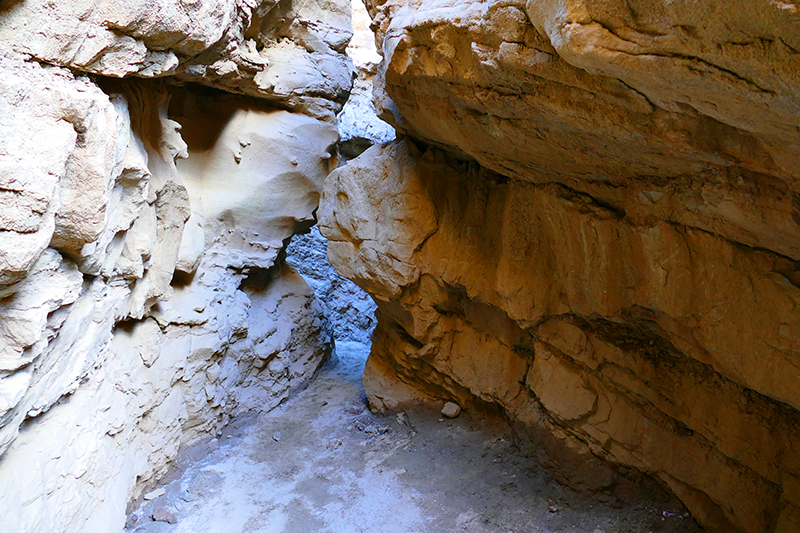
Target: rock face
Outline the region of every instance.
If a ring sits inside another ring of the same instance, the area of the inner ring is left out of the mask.
[[[624,491],[628,480],[643,472],[673,492],[710,531],[787,532],[800,530],[800,363],[800,276],[800,223],[797,62],[800,13],[794,4],[769,1],[731,5],[580,0],[491,2],[392,0],[368,3],[384,59],[374,86],[378,112],[407,138],[369,151],[329,176],[320,212],[322,234],[328,237],[331,264],[376,297],[379,318],[364,380],[372,406],[389,409],[413,400],[453,400],[467,408],[498,408],[507,414],[563,480],[590,490]]]
[[[20,0],[0,7],[0,39],[10,50],[35,60],[111,77],[137,76],[149,78],[170,76],[264,99],[317,115],[331,117],[346,100],[350,85],[350,68],[344,52],[351,36],[350,7],[348,2],[249,0],[144,0],[120,3],[97,0],[77,0],[70,2],[51,2],[47,0]]]
[[[0,398],[0,506],[4,531],[121,531],[127,503],[166,470],[180,446],[214,434],[233,416],[272,408],[314,373],[331,351],[331,331],[312,289],[283,258],[283,249],[295,231],[312,225],[325,176],[335,166],[337,133],[333,117],[351,88],[351,68],[343,51],[349,38],[349,4],[330,2],[139,2],[119,4],[89,1],[58,3],[25,0],[3,4],[0,19]]]
[[[287,250],[287,261],[300,272],[320,297],[327,317],[334,329],[337,340],[358,342],[369,345],[371,333],[375,325],[375,304],[369,295],[351,281],[340,276],[328,261],[326,247],[327,240],[320,234],[318,226],[313,226],[307,234],[295,236]],[[340,165],[359,155],[371,145],[389,142],[395,139],[394,128],[377,117],[375,107],[372,101],[372,84],[381,56],[377,54],[374,41],[374,35],[369,28],[370,20],[362,0],[354,0],[352,4],[353,38],[347,48],[348,55],[352,58],[356,71],[353,89],[347,102],[338,117]]]
[[[335,334],[336,341],[356,342],[369,346],[372,331],[377,323],[375,316],[376,305],[370,296],[353,282],[340,276],[329,263],[326,249],[327,241],[321,235],[317,226],[313,226],[307,235],[295,235],[287,249],[287,262],[299,272],[313,289],[323,307],[326,316]]]
[[[395,139],[395,131],[391,126],[379,118],[372,97],[372,87],[381,57],[376,50],[373,33],[369,28],[371,21],[362,0],[352,0],[353,38],[347,48],[348,55],[352,58],[357,74],[350,96],[338,117],[338,123],[340,134],[339,150],[344,160],[358,156],[372,144],[389,142]]]

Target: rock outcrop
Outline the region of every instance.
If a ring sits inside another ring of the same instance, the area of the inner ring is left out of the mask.
[[[379,118],[372,99],[373,91],[373,81],[382,57],[378,54],[374,41],[374,35],[369,27],[371,21],[363,3],[359,0],[353,0],[353,38],[347,49],[347,53],[352,59],[357,73],[350,96],[338,117],[338,123],[340,134],[339,151],[344,161],[357,156],[373,144],[390,142],[395,139],[395,131],[391,126]]]
[[[800,411],[800,275],[800,203],[797,66],[800,13],[794,4],[769,1],[731,5],[580,0],[490,2],[389,0],[368,2],[384,59],[374,85],[379,113],[406,138],[369,151],[329,176],[320,212],[332,265],[376,297],[379,319],[364,381],[372,406],[391,409],[410,401],[455,400],[462,406],[501,409],[564,480],[587,489],[625,493],[627,481],[644,472],[675,494],[710,531],[787,532],[800,530]]]
[[[270,409],[311,376],[331,351],[331,331],[313,291],[282,256],[293,233],[312,224],[326,174],[336,165],[335,117],[350,90],[352,68],[343,52],[350,35],[347,2],[99,2],[91,0],[62,3],[26,0],[2,4],[0,19],[0,399],[0,508],[3,532],[122,531],[127,503],[167,470],[179,447],[217,433],[233,416]]]
[[[313,226],[307,234],[295,236],[287,250],[287,261],[301,273],[321,299],[326,316],[333,327],[337,340],[354,341],[368,345],[375,325],[375,304],[369,295],[351,281],[340,276],[327,259],[327,240],[320,234],[318,226]],[[348,56],[352,59],[356,72],[353,87],[348,100],[338,116],[339,141],[337,145],[340,157],[339,165],[360,154],[372,145],[389,142],[395,139],[394,129],[378,117],[372,99],[372,85],[381,57],[376,50],[373,32],[369,29],[370,19],[362,0],[355,0],[352,4],[353,38],[347,48]]]
[[[250,0],[144,0],[120,3],[97,0],[77,0],[70,2],[51,2],[47,0],[15,0],[0,8],[0,40],[10,50],[33,60],[67,67],[84,72],[113,77],[137,76],[147,78],[170,77],[260,98],[279,105],[329,118],[341,108],[349,93],[351,69],[344,52],[352,34],[349,2]]]

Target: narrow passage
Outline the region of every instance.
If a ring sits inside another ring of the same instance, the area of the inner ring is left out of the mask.
[[[520,456],[507,438],[502,438],[503,428],[474,419],[466,411],[455,420],[443,419],[438,412],[423,410],[387,417],[370,414],[360,380],[369,346],[356,342],[338,342],[337,355],[323,367],[310,386],[270,413],[265,413],[245,427],[221,438],[217,449],[182,472],[182,476],[156,491],[129,518],[127,531],[141,533],[314,533],[409,533],[413,532],[526,533],[572,532],[579,533],[682,533],[700,530],[676,511],[654,503],[616,509],[579,495],[555,482],[532,461]]]

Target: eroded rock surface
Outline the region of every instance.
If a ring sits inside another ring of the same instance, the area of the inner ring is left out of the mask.
[[[349,93],[351,68],[344,52],[352,33],[350,27],[350,7],[348,2],[252,0],[144,0],[120,3],[97,0],[78,0],[70,2],[52,2],[44,0],[11,1],[1,8],[0,39],[10,50],[32,59],[106,76],[174,77],[260,98],[329,118],[341,108]]]
[[[311,288],[283,259],[283,249],[295,231],[312,225],[325,176],[335,165],[336,128],[333,113],[339,110],[351,86],[351,66],[343,52],[350,35],[348,3],[280,2],[42,2],[25,0],[3,4],[0,22],[0,334],[0,510],[4,532],[122,531],[127,504],[167,470],[181,446],[216,433],[234,416],[273,408],[312,376],[331,351],[331,329]]]
[[[456,2],[391,0],[368,3],[384,57],[375,85],[377,110],[408,139],[371,149],[329,178],[320,213],[332,265],[377,298],[379,320],[364,381],[373,406],[386,409],[421,399],[455,400],[462,406],[502,408],[539,447],[564,480],[591,490],[623,491],[632,472],[645,472],[676,494],[711,531],[786,532],[800,529],[800,472],[795,458],[800,441],[800,330],[797,264],[800,241],[798,182],[796,37],[800,17],[794,4],[769,2],[729,5],[594,1]]]
[[[369,28],[371,21],[362,0],[352,0],[353,38],[347,48],[347,53],[353,60],[357,75],[349,98],[338,117],[338,123],[340,134],[339,150],[344,160],[358,156],[371,145],[389,142],[395,139],[395,131],[391,126],[379,118],[373,100],[373,82],[382,58],[377,52],[374,33]]]

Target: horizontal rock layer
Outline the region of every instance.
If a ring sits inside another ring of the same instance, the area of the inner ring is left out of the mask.
[[[351,68],[344,51],[352,35],[349,4],[345,2],[252,0],[141,0],[119,3],[88,0],[55,3],[43,0],[21,0],[0,7],[0,40],[9,50],[34,60],[109,77],[170,77],[265,99],[273,103],[330,119],[343,105],[351,84]]]
[[[549,22],[562,37],[538,32],[538,20],[550,21],[544,6],[560,2],[423,2],[410,6],[399,0],[376,7],[386,60],[376,89],[378,102],[384,101],[384,115],[409,134],[471,158],[501,174],[538,183],[557,182],[584,192],[647,223],[661,218],[708,231],[747,245],[767,248],[797,260],[800,256],[797,220],[800,206],[797,164],[800,106],[796,85],[798,56],[790,48],[800,17],[768,1],[746,8],[739,19],[707,22],[707,30],[699,30],[703,13],[695,4],[671,15],[647,2],[623,17],[603,22],[613,33],[597,22],[573,23],[559,19],[581,4],[587,9],[610,10],[617,2],[571,2]],[[614,32],[641,39],[643,49],[622,51]],[[661,29],[643,27],[640,13],[653,13]],[[686,28],[697,28],[695,37],[685,36]],[[679,48],[666,55],[667,41]],[[736,43],[750,33],[752,43]]]
[[[800,240],[797,61],[798,9],[793,4],[768,2],[727,5],[579,0],[488,2],[426,0],[367,2],[384,56],[375,85],[376,107],[408,140],[371,150],[329,178],[320,214],[332,264],[376,297],[380,316],[364,382],[372,403],[381,409],[424,398],[499,406],[546,451],[563,478],[592,490],[611,489],[620,482],[603,463],[647,472],[684,501],[697,519],[712,531],[787,532],[800,529],[797,455],[800,400],[800,320],[798,316]]]
[[[797,341],[799,290],[780,272],[788,259],[770,252],[741,246],[709,233],[666,222],[644,226],[559,184],[538,185],[506,178],[473,164],[456,161],[433,148],[421,153],[406,141],[370,150],[328,178],[321,217],[333,265],[376,297],[379,320],[364,381],[373,406],[390,409],[421,396],[494,404],[543,439],[552,434],[572,449],[646,472],[660,480],[687,504],[698,519],[717,530],[790,531],[800,499],[797,486],[800,415],[794,407]],[[612,476],[561,464],[565,476],[596,490],[613,484]],[[565,455],[551,444],[552,456]]]

